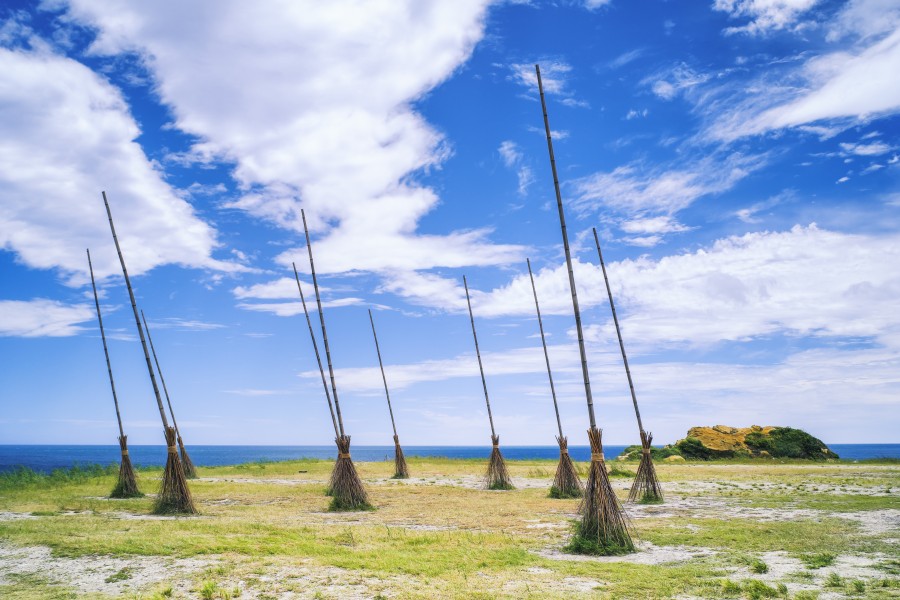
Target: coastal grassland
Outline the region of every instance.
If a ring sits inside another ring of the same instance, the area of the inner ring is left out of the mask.
[[[480,490],[486,461],[408,457],[412,479],[393,480],[393,461],[357,463],[376,507],[374,511],[330,513],[324,491],[333,461],[312,460],[251,463],[229,467],[199,468],[200,479],[190,482],[199,517],[158,517],[151,515],[152,497],[124,500],[105,499],[116,477],[110,469],[89,469],[44,478],[23,473],[0,478],[0,598],[36,598],[563,598],[776,597],[811,598],[825,593],[849,597],[889,598],[900,594],[900,569],[896,560],[900,535],[900,465],[889,463],[800,462],[662,463],[656,467],[666,491],[666,504],[627,507],[641,552],[627,556],[596,559],[564,554],[579,501],[548,498],[555,461],[507,461],[517,489],[513,491]],[[159,468],[138,470],[144,490],[152,493],[162,472]],[[615,476],[613,486],[624,501],[631,479]]]

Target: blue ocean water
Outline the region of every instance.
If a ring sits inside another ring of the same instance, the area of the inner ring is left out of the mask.
[[[0,471],[7,471],[22,466],[41,472],[81,465],[118,463],[119,457],[119,445],[0,445]],[[334,446],[239,446],[197,445],[188,447],[192,461],[199,466],[229,465],[257,461],[277,461],[303,458],[334,459],[337,451]],[[403,446],[406,456],[461,458],[489,458],[490,446]],[[845,460],[858,460],[876,458],[900,458],[900,444],[834,444],[829,447]],[[507,459],[554,459],[558,457],[558,446],[503,446],[502,451]],[[163,466],[166,458],[165,446],[160,445],[134,445],[128,447],[134,465]],[[353,446],[352,451],[354,459],[360,461],[393,460],[393,446]],[[588,446],[570,446],[569,450],[573,460],[588,461],[591,453]],[[609,445],[603,449],[608,457],[616,457],[626,447]]]

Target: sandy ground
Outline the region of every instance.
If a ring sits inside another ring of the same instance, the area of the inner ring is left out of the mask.
[[[175,597],[199,597],[196,587],[209,569],[226,569],[226,575],[216,579],[222,589],[239,598],[315,598],[315,592],[343,599],[395,597],[409,591],[428,594],[427,578],[398,575],[383,577],[319,564],[306,559],[253,559],[251,566],[241,557],[208,556],[195,558],[85,556],[77,558],[53,555],[47,546],[16,547],[0,539],[0,585],[28,576],[39,576],[72,588],[80,594],[137,597],[135,593],[172,583]],[[799,486],[761,481],[727,481],[723,483],[691,479],[665,483],[666,503],[658,505],[627,505],[626,514],[639,527],[641,519],[746,519],[765,522],[790,521],[819,521],[833,517],[857,523],[860,534],[876,537],[887,543],[900,541],[900,509],[882,509],[847,512],[794,508],[764,508],[753,505],[752,495],[727,496],[726,491],[788,492],[802,487],[805,492],[840,495],[878,496],[897,495],[884,485],[841,485],[811,482]],[[752,572],[749,566],[726,567],[730,580],[757,579],[772,585],[784,584],[792,594],[805,590],[818,592],[820,600],[847,598],[846,591],[827,587],[825,582],[834,572],[847,580],[868,581],[893,577],[880,567],[898,557],[879,553],[838,555],[830,565],[815,570],[784,552],[760,552],[752,555],[767,565],[767,573]],[[566,554],[554,543],[531,553],[554,563],[668,565],[716,559],[723,551],[693,546],[658,546],[639,540],[637,553],[622,556],[595,557]],[[600,578],[565,576],[546,566],[523,568],[514,580],[502,582],[502,591],[512,596],[538,592],[584,595],[596,594],[611,584]],[[482,490],[483,480],[477,475],[410,478],[406,480],[366,479],[371,486],[449,486]],[[553,512],[522,520],[523,529],[555,541],[577,515]],[[296,516],[302,524],[351,526],[372,524],[365,514],[312,512]],[[322,485],[322,480],[252,477],[205,477],[199,481],[294,486],[302,484]],[[380,524],[412,531],[451,531],[457,526],[399,521]],[[551,480],[545,477],[514,477],[517,489],[548,489]],[[171,520],[184,517],[158,516],[115,510],[109,515],[124,520]],[[0,521],[44,518],[29,513],[0,510]],[[223,497],[205,501],[208,506],[226,507],[245,504],[243,500]],[[474,580],[484,579],[484,589],[498,588],[488,573],[475,573]],[[632,480],[616,477],[611,482],[617,490],[628,490]],[[290,496],[270,498],[258,504],[290,504]],[[880,474],[891,467],[865,466],[865,472]],[[67,511],[55,517],[77,517],[84,512]],[[726,468],[740,472],[753,466],[730,465]],[[233,575],[228,571],[236,562],[243,566]],[[858,476],[860,467],[845,466]],[[694,523],[683,523],[685,528],[698,528]],[[213,519],[212,515],[190,518]]]

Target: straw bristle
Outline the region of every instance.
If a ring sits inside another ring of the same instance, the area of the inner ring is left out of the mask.
[[[560,449],[560,458],[553,483],[550,490],[549,496],[553,498],[581,498],[584,494],[583,486],[568,452],[567,445],[567,438],[558,436],[557,439]]]
[[[165,433],[167,448],[167,460],[162,479],[161,486],[154,505],[154,514],[197,514],[186,479],[183,467],[179,458],[176,446],[176,433],[173,427],[167,427]]]
[[[662,489],[656,474],[650,450],[652,441],[652,433],[641,432],[642,446],[642,454],[636,477],[628,496],[628,501],[650,504],[662,503],[664,499]]]
[[[491,490],[512,490],[514,487],[503,457],[499,449],[499,436],[492,435],[492,450],[485,479],[485,488]]]
[[[336,511],[369,510],[373,508],[369,502],[367,493],[350,456],[350,436],[342,436],[336,439],[339,455],[334,467],[331,480],[331,490],[332,500],[328,510]]]
[[[402,449],[400,445],[398,436],[394,434],[395,448],[395,473],[392,478],[399,479],[405,479],[409,478],[409,471]]]
[[[575,553],[609,555],[633,552],[635,548],[629,531],[630,525],[609,481],[603,458],[601,430],[592,427],[588,432],[592,454],[589,475],[581,508],[581,521],[577,524],[576,532],[567,549]]]
[[[122,454],[120,468],[117,482],[110,495],[111,498],[127,498],[142,497],[144,494],[140,492],[128,451],[127,444],[127,436],[119,436],[119,441]]]
[[[198,477],[195,467],[190,458],[187,452],[182,439],[181,436],[178,436],[178,442],[180,450],[181,461],[185,476],[188,479],[197,479]]]

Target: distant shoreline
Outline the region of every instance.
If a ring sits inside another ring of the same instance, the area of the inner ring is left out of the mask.
[[[21,466],[40,472],[81,465],[118,463],[120,448],[116,445],[0,445],[0,472],[9,471]],[[258,462],[276,462],[307,459],[333,459],[335,454],[334,446],[188,445],[192,459],[199,466],[224,466]],[[900,444],[831,444],[831,448],[841,456],[841,462],[877,459],[900,459]],[[408,457],[429,457],[455,459],[487,459],[490,453],[490,446],[412,446],[403,446]],[[558,456],[558,446],[500,446],[507,460],[555,460]],[[165,459],[165,447],[161,445],[129,445],[133,463],[140,466],[163,466]],[[350,448],[354,459],[363,462],[393,460],[393,446],[359,446]],[[577,461],[589,461],[590,451],[587,446],[569,446],[571,457]],[[606,456],[613,459],[625,449],[626,445],[609,445],[604,448]]]

